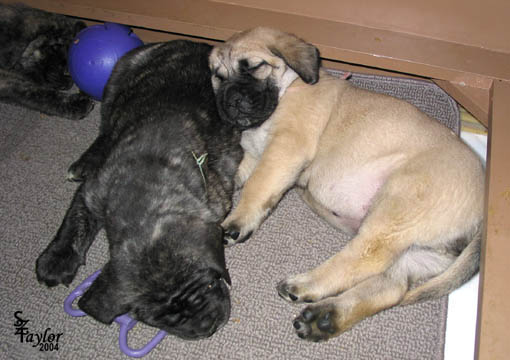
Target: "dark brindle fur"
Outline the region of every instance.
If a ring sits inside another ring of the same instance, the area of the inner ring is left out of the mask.
[[[210,335],[227,321],[230,313],[230,299],[226,282],[230,282],[225,264],[221,229],[219,224],[231,207],[234,175],[241,157],[240,134],[218,117],[207,64],[210,45],[181,41],[142,46],[124,56],[116,66],[106,88],[102,110],[102,121],[99,136],[78,161],[71,166],[69,175],[72,180],[83,180],[56,236],[37,261],[37,278],[49,286],[71,283],[79,266],[84,263],[86,252],[100,229],[105,228],[110,248],[110,260],[104,267],[102,273],[79,301],[78,306],[101,322],[109,323],[118,315],[129,312],[137,319],[183,338],[201,338]],[[200,167],[195,160],[203,155],[206,160]]]
[[[93,101],[86,95],[82,93],[70,93],[63,91],[72,88],[73,82],[67,71],[67,51],[75,35],[85,27],[84,23],[64,16],[50,13],[20,5],[10,5],[0,4],[0,101],[23,106],[50,115],[54,115],[71,119],[80,119],[87,115],[93,106]]]

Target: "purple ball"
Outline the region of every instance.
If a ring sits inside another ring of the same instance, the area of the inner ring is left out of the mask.
[[[117,61],[127,52],[144,44],[132,31],[128,26],[108,22],[101,25],[96,25],[88,27],[78,33],[70,47],[68,57],[69,72],[73,80],[80,89],[96,100],[101,100],[105,86]]]

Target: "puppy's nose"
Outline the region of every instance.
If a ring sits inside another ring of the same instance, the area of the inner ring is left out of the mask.
[[[228,103],[229,112],[233,115],[237,116],[237,115],[240,111],[243,105],[243,97],[240,93],[235,93],[229,98]]]
[[[240,107],[242,100],[242,95],[238,93],[234,93],[236,94],[233,94],[230,100],[230,106]]]

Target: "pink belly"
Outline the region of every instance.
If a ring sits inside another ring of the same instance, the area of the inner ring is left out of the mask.
[[[308,185],[308,189],[313,198],[325,208],[329,210],[338,220],[338,222],[346,225],[354,230],[357,230],[372,205],[374,199],[377,194],[386,181],[389,175],[396,169],[403,159],[402,156],[394,155],[381,158],[350,169],[337,170],[329,168],[327,171],[317,172],[311,176]],[[317,176],[320,172],[323,176]]]

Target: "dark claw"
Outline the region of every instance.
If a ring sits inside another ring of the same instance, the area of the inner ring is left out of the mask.
[[[309,309],[307,309],[303,311],[302,314],[303,319],[308,322],[312,320],[313,318],[313,312]]]
[[[290,292],[292,291],[292,290],[290,286],[284,281],[280,281],[276,287],[279,296],[286,300],[290,300],[294,302],[298,301],[299,297]]]
[[[249,232],[246,236],[240,237],[240,235],[241,231],[237,225],[232,225],[224,231],[225,236],[227,241],[223,243],[226,245],[237,243],[238,244],[244,242],[251,236],[252,232]]]
[[[84,181],[84,179],[82,179],[84,178],[74,177],[71,175],[67,177],[67,180],[71,182],[79,183]]]
[[[334,320],[336,316],[334,310],[331,306],[317,306],[313,307],[311,306],[304,309],[298,317],[293,321],[293,325],[298,336],[302,339],[315,342],[325,341],[338,333]]]
[[[228,236],[234,240],[237,240],[240,234],[240,232],[236,230],[227,230],[226,232]]]
[[[85,159],[80,159],[73,163],[69,168],[67,172],[67,180],[74,182],[82,182],[88,177],[90,177],[93,172],[94,165],[91,161],[83,160]]]

